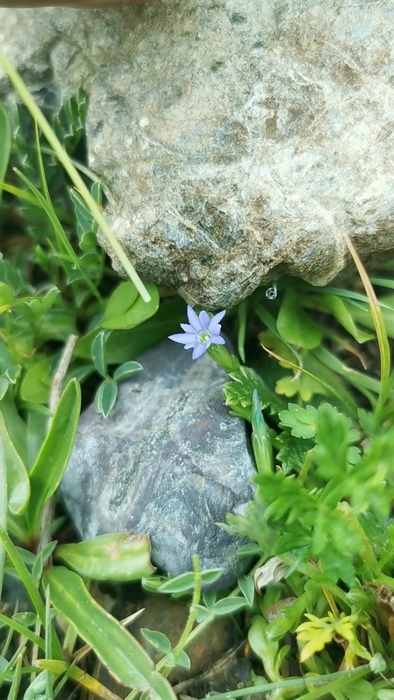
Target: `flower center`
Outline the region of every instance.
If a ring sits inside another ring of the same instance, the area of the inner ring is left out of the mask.
[[[203,344],[204,343],[208,342],[211,337],[211,335],[209,331],[208,330],[204,330],[199,333],[197,337],[198,342]]]

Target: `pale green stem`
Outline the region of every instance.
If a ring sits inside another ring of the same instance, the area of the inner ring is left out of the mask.
[[[8,505],[7,500],[7,477],[4,453],[1,439],[0,441],[0,525],[6,532],[7,528],[7,511]],[[6,549],[2,541],[0,541],[0,602],[1,600],[4,574],[5,558]]]
[[[86,185],[39,107],[34,100],[21,77],[0,49],[0,62],[9,78],[36,122],[61,163],[91,212],[120,262],[144,301],[149,302],[151,298],[148,292],[128,258],[119,241],[115,237]]]
[[[324,684],[322,688],[302,696],[303,699],[314,700],[324,694],[328,694],[330,687],[335,686],[333,689],[340,687],[345,682],[351,681],[364,676],[371,672],[370,665],[366,664],[355,669],[336,672],[322,676],[297,678],[283,681],[254,686],[215,695],[215,700],[229,700],[233,698],[240,698],[245,696],[265,694],[276,690],[296,688],[298,687],[303,688],[309,685],[317,685]],[[335,681],[335,683],[328,683],[331,681]]]

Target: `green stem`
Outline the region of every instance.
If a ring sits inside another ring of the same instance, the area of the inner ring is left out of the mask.
[[[188,642],[197,616],[197,610],[195,606],[199,605],[201,594],[201,575],[198,555],[193,555],[192,559],[193,563],[194,579],[195,582],[193,596],[187,621],[184,630],[178,643],[172,653],[175,661],[178,659],[181,653]],[[162,676],[167,677],[172,670],[171,666],[163,669]]]
[[[229,700],[233,698],[240,698],[246,696],[264,694],[277,690],[294,688],[299,687],[303,688],[310,685],[324,684],[322,688],[302,696],[303,699],[312,700],[319,697],[327,692],[331,686],[339,687],[345,681],[350,681],[364,676],[371,672],[370,665],[368,664],[351,670],[337,672],[318,677],[289,679],[289,680],[265,684],[252,687],[248,687],[237,690],[215,695],[215,700]],[[330,681],[335,681],[335,683],[325,685]]]
[[[151,299],[149,294],[122,247],[111,230],[85,183],[80,175],[39,107],[34,100],[21,77],[0,49],[0,62],[9,78],[36,122],[75,186],[87,205],[120,262],[144,301],[148,303]]]
[[[8,507],[7,498],[7,477],[4,453],[1,441],[0,442],[0,525],[5,531],[7,528],[7,511]],[[1,599],[4,574],[5,560],[5,554],[6,552],[4,544],[0,541],[0,601]]]

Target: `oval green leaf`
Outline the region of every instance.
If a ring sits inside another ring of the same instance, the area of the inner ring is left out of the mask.
[[[109,317],[106,313],[102,324],[104,328],[113,329],[131,329],[141,324],[155,314],[159,307],[159,293],[157,287],[153,285],[148,285],[147,289],[151,297],[150,301],[146,302],[140,297],[134,302],[129,310],[119,315]]]
[[[21,399],[33,403],[44,404],[48,403],[50,391],[51,378],[50,375],[50,369],[53,362],[53,357],[46,357],[36,363],[28,370],[21,383]]]
[[[115,404],[117,396],[118,390],[117,384],[112,380],[106,380],[102,385],[101,395],[100,399],[101,403],[101,411],[104,418],[107,418]]]
[[[108,336],[109,335],[108,331],[101,331],[93,340],[91,349],[93,362],[97,370],[101,375],[104,379],[107,375],[107,364],[105,344]]]
[[[308,315],[302,308],[293,292],[289,291],[285,293],[277,321],[277,328],[281,338],[291,345],[297,346],[308,349],[311,349],[319,345],[322,337],[322,330]]]
[[[28,504],[30,495],[30,480],[25,466],[12,441],[3,417],[2,413],[0,413],[0,438],[2,442],[7,475],[8,508],[13,515],[21,515],[25,510]]]
[[[220,616],[229,615],[234,613],[245,607],[246,607],[247,603],[246,599],[242,597],[229,597],[221,600],[216,603],[213,608],[214,614]]]
[[[143,366],[139,362],[131,361],[125,363],[116,369],[113,377],[116,382],[122,381],[127,378],[140,371],[143,370]]]
[[[46,503],[55,492],[61,480],[68,463],[73,446],[77,428],[81,404],[81,395],[79,383],[73,379],[68,384],[64,390],[56,410],[49,431],[30,474],[31,488],[31,497],[27,512],[27,521],[30,532],[34,535],[38,533],[42,511]]]
[[[49,584],[52,605],[65,617],[70,621],[77,631],[79,636],[92,648],[100,660],[109,670],[113,676],[126,686],[142,691],[149,689],[153,700],[176,700],[175,694],[168,682],[155,671],[152,660],[132,635],[113,617],[106,611],[99,606],[89,593],[81,578],[76,574],[63,567],[53,567],[44,577],[44,585]]]
[[[122,282],[114,291],[107,301],[104,317],[103,325],[107,328],[107,322],[111,322],[111,319],[113,319],[123,315],[129,310],[138,298],[138,291],[132,282]]]
[[[97,536],[96,538],[78,543],[59,546],[56,550],[56,558],[60,559],[82,576],[88,578],[101,581],[110,580],[120,582],[139,580],[144,577],[151,576],[155,570],[150,561],[150,540],[147,535],[142,536],[126,533],[114,533]]]

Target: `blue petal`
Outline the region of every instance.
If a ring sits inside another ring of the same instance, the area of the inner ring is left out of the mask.
[[[187,350],[193,348],[196,344],[194,341],[193,343],[189,343],[185,345],[184,349]]]
[[[204,354],[207,349],[207,344],[197,343],[194,348],[193,354],[192,355],[192,359],[195,360],[199,358],[200,356]]]
[[[210,318],[206,311],[202,310],[199,316],[199,320],[204,330],[207,330],[210,324]]]
[[[175,342],[183,344],[193,343],[193,345],[196,341],[196,338],[195,334],[191,334],[186,333],[182,334],[176,334],[169,336],[169,339]]]
[[[213,317],[210,321],[208,330],[213,334],[214,334],[214,330],[213,330],[219,323],[222,320],[226,313],[226,309],[213,316]]]
[[[187,333],[196,333],[196,332],[192,325],[186,324],[181,323],[180,325],[183,330]]]
[[[212,336],[210,340],[210,341],[212,344],[223,345],[225,344],[225,340],[221,336],[217,335],[219,336]]]
[[[190,325],[198,332],[199,332],[203,329],[196,313],[191,306],[187,305],[187,314]]]
[[[215,327],[211,327],[210,326],[209,331],[213,337],[215,335],[220,335],[221,331],[221,324],[217,324]]]

